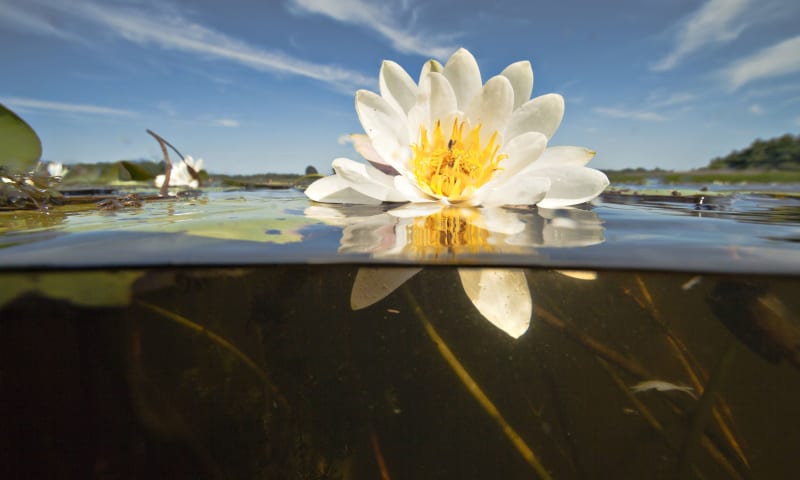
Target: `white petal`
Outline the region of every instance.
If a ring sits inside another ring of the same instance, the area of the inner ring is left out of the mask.
[[[553,147],[548,147],[542,154],[536,162],[537,168],[541,167],[578,166],[585,166],[597,153],[584,147],[564,146],[555,146]]]
[[[386,297],[421,270],[421,268],[413,268],[394,267],[390,268],[361,268],[358,270],[351,294],[351,309],[356,310],[365,308],[381,300]]]
[[[579,280],[587,281],[596,280],[598,276],[596,271],[582,270],[555,270],[555,272],[567,277]]]
[[[405,201],[405,197],[395,190],[393,176],[387,175],[372,166],[345,158],[337,158],[332,163],[333,168],[338,176],[344,181],[353,189],[369,197],[388,202],[394,202]]]
[[[480,189],[476,196],[479,200],[481,205],[487,207],[492,207],[508,205],[534,205],[540,202],[544,198],[550,187],[550,180],[542,175],[538,175],[538,171],[535,172],[527,171],[517,174],[512,180],[491,188],[484,188]]]
[[[502,152],[509,156],[499,164],[501,169],[494,174],[487,186],[493,186],[507,181],[516,175],[525,168],[538,161],[539,157],[546,151],[547,139],[544,135],[538,132],[527,132],[514,138],[504,146]]]
[[[436,199],[427,195],[417,187],[416,182],[412,181],[405,175],[399,175],[394,177],[394,185],[396,190],[405,197],[406,201],[413,202],[435,202]]]
[[[511,117],[514,100],[514,93],[511,83],[506,77],[498,75],[490,79],[469,104],[466,111],[466,116],[474,126],[481,124],[481,141],[485,144],[494,132],[503,132]]]
[[[516,110],[514,112],[505,133],[506,142],[510,140],[516,136],[528,131],[536,131],[544,134],[550,139],[558,128],[563,118],[564,112],[564,101],[560,94],[547,94],[531,99]]]
[[[429,133],[437,121],[442,122],[442,127],[449,129],[453,126],[449,124],[453,114],[457,109],[457,105],[456,96],[450,83],[442,74],[436,73],[429,74],[430,86],[430,119],[425,123]]]
[[[470,52],[465,49],[461,48],[452,55],[445,66],[443,72],[451,84],[456,95],[459,110],[464,111],[473,97],[479,93],[482,87],[482,82],[479,68],[477,62]]]
[[[418,83],[421,85],[423,82],[423,80],[429,73],[434,72],[441,73],[444,69],[440,62],[434,59],[430,59],[423,64],[419,77]]]
[[[417,86],[414,81],[402,67],[393,61],[385,60],[382,64],[379,75],[379,84],[381,96],[398,108],[401,112],[406,113],[414,104],[416,100]]]
[[[585,167],[566,166],[568,167],[557,167],[535,168],[528,169],[522,173],[532,172],[536,175],[547,177],[551,180],[551,186],[545,197],[538,205],[544,208],[555,208],[583,203],[596,198],[608,186],[609,182],[605,174],[597,170]]]
[[[459,273],[465,292],[473,304],[484,317],[495,326],[513,338],[518,338],[527,331],[532,317],[533,305],[524,270],[506,269],[469,269],[461,268]]]
[[[398,174],[397,170],[387,163],[377,152],[372,145],[371,141],[367,135],[363,134],[351,134],[349,138],[355,149],[361,156],[382,172],[389,175],[396,175]]]
[[[513,63],[504,69],[501,74],[509,79],[514,91],[514,109],[516,109],[529,100],[532,93],[534,82],[532,67],[530,62],[526,60]]]
[[[372,92],[360,89],[356,94],[356,109],[360,121],[365,132],[369,137],[375,150],[384,161],[396,168],[405,164],[408,154],[408,132],[405,118],[382,97]]]
[[[349,183],[345,181],[337,175],[332,175],[317,180],[310,185],[304,192],[311,200],[326,203],[347,203],[376,205],[381,203],[381,201],[362,194],[351,188]]]

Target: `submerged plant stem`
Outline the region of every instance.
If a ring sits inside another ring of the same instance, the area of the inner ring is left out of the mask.
[[[683,342],[672,333],[667,324],[660,315],[652,295],[641,276],[637,274],[635,278],[640,291],[647,304],[644,304],[632,296],[643,309],[649,312],[653,319],[664,329],[668,344],[671,347],[698,394],[703,395],[704,389],[701,379],[707,379],[708,375],[702,368],[689,349]],[[734,420],[729,407],[724,398],[719,398],[720,407],[712,406],[712,413],[716,422],[720,428],[724,437],[745,467],[749,468],[749,462],[739,441],[733,431]]]
[[[695,409],[690,428],[682,448],[678,472],[678,478],[687,478],[688,469],[691,463],[691,457],[704,436],[705,427],[714,407],[715,398],[736,355],[736,345],[734,341],[730,341],[711,376]]]
[[[453,353],[430,322],[408,286],[404,285],[403,289],[408,301],[417,317],[423,325],[426,332],[436,346],[442,356],[470,393],[480,404],[491,418],[495,421],[523,458],[543,480],[552,480],[551,476],[530,447],[505,419],[494,404],[488,397]]]
[[[135,303],[142,307],[158,314],[172,321],[203,335],[207,338],[232,354],[246,365],[266,384],[267,384],[284,406],[288,405],[288,401],[280,393],[276,386],[272,383],[267,372],[258,365],[252,359],[223,337],[201,325],[192,321],[187,318],[158,306],[144,301],[137,300]]]

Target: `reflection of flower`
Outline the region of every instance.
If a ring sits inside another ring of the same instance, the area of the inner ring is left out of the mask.
[[[442,260],[489,252],[497,254],[511,253],[530,254],[530,247],[542,246],[559,247],[592,245],[604,240],[602,223],[594,212],[574,209],[519,211],[501,208],[474,208],[452,207],[427,209],[417,206],[400,207],[386,212],[377,207],[331,207],[313,206],[306,209],[306,214],[343,227],[340,253],[369,253],[375,258],[385,260],[412,260],[433,259]],[[509,268],[459,268],[459,278],[464,291],[472,303],[487,320],[515,339],[524,334],[530,324],[533,305],[524,270]],[[352,309],[365,308],[386,297],[422,269],[422,267],[359,268],[351,295]]]
[[[197,188],[199,184],[198,180],[193,176],[189,169],[191,168],[195,173],[199,173],[203,168],[203,159],[194,160],[191,156],[187,155],[184,159],[173,166],[171,173],[169,182],[170,186],[188,186],[191,188]],[[155,183],[157,187],[162,187],[166,176],[162,174],[156,176]]]
[[[586,202],[597,196],[608,184],[605,174],[584,166],[595,153],[582,147],[545,147],[560,124],[565,110],[563,98],[555,93],[530,99],[534,77],[528,61],[514,63],[482,85],[481,75],[474,57],[463,48],[452,56],[444,67],[432,59],[424,65],[418,85],[396,62],[384,61],[380,73],[380,95],[363,90],[356,93],[356,109],[367,136],[353,136],[355,147],[371,164],[363,164],[344,158],[333,160],[335,175],[318,180],[305,191],[312,200],[331,203],[433,202],[470,206],[533,205],[556,207]]]
[[[47,169],[48,173],[51,177],[64,177],[68,173],[69,169],[64,167],[63,163],[56,162],[52,162],[47,165]]]

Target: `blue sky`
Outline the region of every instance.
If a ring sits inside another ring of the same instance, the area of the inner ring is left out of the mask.
[[[485,80],[516,60],[532,60],[535,80],[534,95],[555,92],[566,97],[566,116],[551,145],[582,145],[599,152],[593,166],[600,168],[647,167],[678,169],[701,167],[712,158],[746,146],[753,140],[800,131],[800,3],[795,0],[681,0],[549,1],[295,0],[190,1],[162,0],[107,1],[51,0],[0,0],[0,101],[27,119],[44,141],[44,159],[68,163],[161,157],[158,145],[144,130],[152,128],[187,154],[204,158],[208,170],[225,173],[302,172],[308,164],[327,173],[335,156],[359,157],[340,138],[361,130],[354,110],[353,93],[361,87],[377,91],[377,74],[382,59],[396,60],[416,78],[423,62],[432,56],[443,61],[458,47],[466,47],[476,56]]]

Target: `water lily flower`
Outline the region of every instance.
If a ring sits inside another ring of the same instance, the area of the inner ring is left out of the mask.
[[[189,169],[190,168],[194,170],[198,174],[203,168],[203,159],[201,158],[195,161],[190,155],[186,155],[183,160],[174,165],[170,175],[169,186],[187,186],[191,188],[198,188],[199,184],[198,180],[193,176]],[[165,180],[165,175],[161,174],[155,177],[155,185],[160,188],[163,184]]]
[[[379,74],[380,94],[364,90],[356,92],[355,107],[366,136],[353,136],[354,146],[369,164],[338,157],[333,162],[334,175],[318,180],[305,191],[311,200],[330,203],[435,202],[449,205],[472,206],[537,205],[552,208],[587,202],[600,194],[609,182],[603,173],[585,166],[596,154],[587,148],[567,146],[546,147],[560,124],[564,113],[564,99],[558,94],[548,94],[531,99],[533,76],[530,61],[515,62],[483,84],[478,64],[469,51],[460,48],[443,66],[434,60],[425,62],[417,84],[396,62],[384,61]]]
[[[47,165],[47,170],[48,174],[52,177],[64,177],[68,173],[69,169],[65,167],[62,163],[56,162],[52,162]]]

